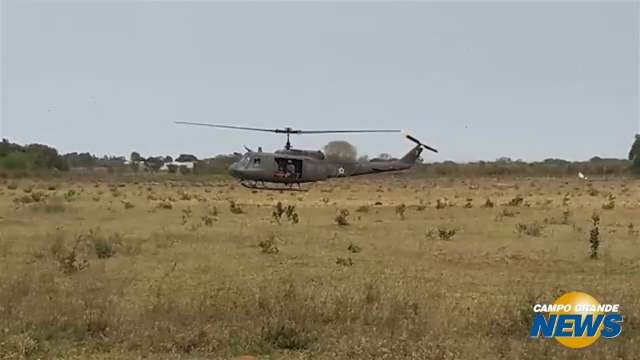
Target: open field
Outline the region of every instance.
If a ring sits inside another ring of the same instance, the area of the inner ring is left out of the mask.
[[[249,354],[262,359],[549,359],[640,359],[640,182],[629,179],[584,182],[577,179],[463,180],[440,179],[418,180],[400,176],[328,182],[311,186],[309,192],[252,192],[225,180],[133,180],[75,181],[31,179],[5,180],[0,184],[0,358],[148,358],[227,359]],[[567,350],[554,340],[528,340],[533,302],[552,302],[560,293],[573,290],[586,291],[602,302],[620,303],[625,320],[621,337],[613,340],[601,339],[587,350]],[[590,259],[589,235],[593,211],[601,216],[598,259]],[[273,214],[276,203],[296,206],[277,221]]]

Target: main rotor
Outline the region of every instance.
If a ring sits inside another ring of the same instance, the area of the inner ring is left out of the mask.
[[[401,132],[401,130],[389,129],[370,129],[348,130],[306,130],[294,129],[290,127],[270,129],[264,128],[247,127],[224,125],[204,123],[188,122],[176,122],[176,124],[202,126],[250,131],[267,132],[286,135],[285,149],[290,150],[291,148],[290,135],[315,134],[347,133],[396,133]]]

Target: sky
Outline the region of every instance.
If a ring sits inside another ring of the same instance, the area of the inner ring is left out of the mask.
[[[242,145],[271,151],[284,146],[284,136],[175,125],[175,120],[270,128],[329,129],[394,128],[403,130],[440,150],[439,154],[428,153],[426,161],[463,161],[492,160],[503,156],[530,161],[551,158],[586,160],[593,156],[625,158],[639,126],[639,21],[640,7],[637,2],[505,2],[364,2],[356,2],[70,1],[29,1],[1,0],[1,111],[0,136],[19,143],[46,143],[64,152],[127,155],[136,150],[144,156],[190,153],[203,157],[243,150]],[[386,153],[399,157],[413,146],[399,134],[307,135],[291,138],[295,148],[318,149],[331,140],[347,140],[356,146],[360,155]]]

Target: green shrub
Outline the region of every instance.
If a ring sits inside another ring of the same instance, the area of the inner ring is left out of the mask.
[[[24,152],[12,152],[5,156],[0,158],[0,168],[7,170],[16,171],[23,170],[30,170],[33,166],[33,161],[30,155]]]
[[[346,209],[340,209],[338,213],[334,219],[335,223],[340,226],[345,226],[349,225],[348,217],[350,212]]]
[[[99,259],[104,259],[112,257],[114,254],[113,244],[107,239],[102,237],[94,239],[94,247],[96,255]]]

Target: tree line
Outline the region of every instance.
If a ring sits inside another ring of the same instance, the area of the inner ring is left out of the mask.
[[[132,152],[128,160],[123,156],[109,156],[97,157],[89,152],[60,154],[55,148],[41,144],[18,145],[4,138],[0,144],[0,171],[6,172],[65,171],[76,168],[92,169],[97,168],[105,168],[119,172],[140,171],[141,168],[147,171],[157,171],[165,165],[169,164],[169,172],[204,174],[224,174],[230,164],[238,160],[241,155],[237,153],[220,155],[210,158],[201,160],[191,154],[182,154],[174,160],[171,156],[159,156],[143,157],[137,152]],[[501,176],[505,175],[524,176],[559,176],[574,175],[580,172],[586,175],[602,176],[640,174],[640,133],[631,146],[627,159],[610,159],[594,157],[587,161],[568,161],[560,159],[547,159],[543,161],[531,162],[501,158],[494,161],[482,161],[466,163],[458,163],[450,161],[435,163],[419,163],[412,172],[420,176]],[[190,162],[194,166],[180,168],[175,162]],[[347,151],[343,148],[334,152],[341,156]],[[377,158],[387,158],[388,154],[382,154]],[[367,157],[361,157],[357,161],[366,161]],[[328,155],[335,155],[328,151]]]

